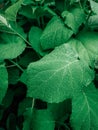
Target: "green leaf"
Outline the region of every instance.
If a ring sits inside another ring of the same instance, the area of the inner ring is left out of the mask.
[[[34,51],[30,50],[29,51],[25,50],[22,55],[18,62],[19,65],[25,68],[27,68],[27,67],[29,64],[30,63],[35,61],[39,59],[37,55]]]
[[[9,22],[4,15],[0,14],[0,31],[3,32],[10,33],[11,34],[15,34],[22,38],[24,41],[28,43],[28,41],[26,39],[26,35],[23,30],[23,28],[21,28],[18,24],[13,22]]]
[[[72,102],[72,109],[71,122],[73,130],[98,130],[98,91],[93,87],[96,87],[92,84],[86,88],[82,91],[76,95],[75,96]]]
[[[63,1],[57,0],[55,0],[55,4],[57,9],[61,12],[65,10],[66,8],[66,0],[61,0]]]
[[[2,104],[6,110],[10,105],[11,105],[14,97],[14,91],[13,90],[8,88],[6,94],[3,99],[2,102]]]
[[[0,27],[3,26],[4,26],[10,29],[11,27],[11,26],[8,21],[4,16],[0,14]]]
[[[80,8],[74,8],[74,7],[70,9],[70,11],[73,15],[75,20],[75,24],[76,23],[78,27],[83,23],[85,23],[86,16],[84,10]]]
[[[87,31],[80,33],[77,38],[78,39],[80,40],[86,49],[89,55],[91,62],[94,63],[94,61],[98,56],[98,33],[96,32],[85,32]]]
[[[69,30],[68,28],[64,26],[63,22],[59,17],[55,16],[54,16],[47,25],[42,35],[40,40],[41,42],[42,49],[45,50],[49,49],[54,48],[57,46],[58,46],[64,43],[72,36],[73,32],[70,28]]]
[[[27,82],[28,86],[27,96],[38,98],[51,103],[56,102],[60,102],[68,98],[72,98],[74,94],[81,90],[83,86],[86,86],[93,80],[94,76],[94,71],[89,68],[88,64],[84,64],[86,63],[82,61],[84,60],[79,60],[78,58],[79,56],[77,52],[72,47],[72,46],[66,43],[67,44],[62,45],[58,47],[53,51],[40,60],[34,63],[31,63],[28,67],[27,72],[28,78]]]
[[[78,33],[77,32],[81,24],[85,22],[85,14],[83,10],[84,9],[78,8],[73,8],[69,11],[65,11],[62,13],[62,17],[66,20],[64,20],[65,25],[66,25],[73,30],[74,33]]]
[[[98,15],[94,15],[90,17],[88,21],[88,24],[89,28],[90,28],[94,30],[94,29],[97,30],[98,30]]]
[[[8,86],[8,74],[6,68],[4,64],[0,64],[0,102],[1,104],[2,100],[4,97],[6,93]],[[1,54],[1,53],[0,52],[0,54]]]
[[[27,5],[32,4],[35,2],[32,0],[23,0],[23,5]]]
[[[94,65],[97,70],[98,68],[98,56],[95,60],[95,61]]]
[[[72,100],[68,99],[64,101],[59,103],[49,103],[48,102],[47,107],[50,111],[51,112],[54,119],[55,120],[58,122],[62,120],[62,118],[66,117],[65,118],[69,115],[68,114],[72,113],[71,112],[71,101]]]
[[[19,79],[20,73],[19,69],[15,67],[11,67],[7,69],[8,71],[8,78],[9,84],[13,84],[13,85],[17,83]]]
[[[27,71],[25,70],[20,77],[19,81],[21,81],[23,83],[27,85]]]
[[[6,18],[12,21],[16,21],[17,14],[19,9],[20,9],[21,5],[23,2],[23,0],[18,0],[17,2],[8,7],[5,11]]]
[[[89,0],[90,2],[92,11],[96,14],[98,14],[98,3],[93,0]]]
[[[22,6],[20,10],[19,9],[19,14],[31,19],[35,19],[35,17],[32,10],[32,6],[28,5],[26,6]],[[26,0],[26,1],[27,1],[28,0]]]
[[[28,109],[32,107],[32,103],[33,99],[31,98],[25,98],[21,103],[20,101],[18,112],[18,116],[23,115],[23,113],[25,113]]]
[[[47,110],[35,110],[33,111],[32,120],[32,129],[37,130],[54,130],[55,126],[55,121],[53,120],[51,112],[50,112]]]
[[[1,37],[0,50],[0,60],[7,59],[11,59],[15,58],[21,54],[24,50],[26,46],[23,40],[19,37],[15,35],[5,34],[3,33],[0,37]]]
[[[44,54],[45,56],[45,52],[43,52],[41,47],[40,38],[42,34],[42,30],[39,28],[35,26],[33,26],[30,31],[29,34],[29,40],[33,49],[38,53],[43,56]]]
[[[30,130],[31,128],[32,115],[32,110],[34,109],[31,108],[29,108],[25,111],[24,116],[23,129],[21,130]]]
[[[92,66],[90,58],[86,48],[84,46],[81,41],[75,39],[71,39],[68,43],[71,45],[75,52],[76,51],[78,53],[80,60],[91,66]]]
[[[81,2],[78,0],[70,0],[70,4],[74,4],[76,2]]]
[[[7,120],[6,127],[7,125],[7,130],[15,130],[16,128],[16,116],[12,113],[10,113]]]

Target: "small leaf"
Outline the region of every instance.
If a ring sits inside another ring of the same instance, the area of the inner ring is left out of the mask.
[[[98,130],[98,92],[93,84],[91,84],[91,85],[85,88],[82,92],[78,93],[75,96],[72,102],[72,112],[71,119],[72,129],[75,130]]]
[[[60,20],[62,19],[58,18],[60,17],[54,16],[47,25],[42,35],[40,40],[41,44],[43,50],[51,49],[55,48],[55,47],[60,45],[64,43],[72,36],[73,32],[72,30],[67,28],[67,27],[64,26],[63,21]]]
[[[26,46],[23,40],[19,37],[15,35],[5,34],[3,33],[1,36],[1,40],[2,38],[0,45],[0,60],[7,59],[11,59],[15,58],[21,54],[24,50]]]
[[[10,6],[6,9],[5,14],[7,18],[8,19],[12,21],[16,21],[16,19],[17,13],[20,8],[22,3],[23,3],[23,0],[17,0],[19,1],[15,3]]]
[[[4,64],[0,64],[0,104],[5,95],[8,87],[8,74],[6,68]],[[1,53],[0,52],[0,54],[1,54]]]
[[[89,68],[88,64],[84,64],[86,63],[81,60],[78,60],[79,55],[78,54],[75,49],[72,48],[72,46],[66,43],[67,44],[62,45],[58,47],[53,51],[49,54],[44,57],[40,60],[34,63],[31,63],[28,67],[27,72],[28,78],[27,83],[28,87],[27,96],[28,96],[41,99],[42,100],[52,103],[54,102],[57,103],[62,101],[68,98],[72,98],[74,94],[81,90],[83,86],[86,86],[93,80],[94,76],[94,72]]]

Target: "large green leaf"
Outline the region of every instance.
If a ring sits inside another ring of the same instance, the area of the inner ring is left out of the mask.
[[[76,94],[72,102],[72,109],[71,122],[73,130],[98,130],[98,91],[95,89],[93,84],[92,84],[86,88],[84,89],[86,90],[80,91],[82,92]]]
[[[15,35],[6,34],[2,34],[0,37],[1,41],[0,46],[0,60],[7,59],[11,59],[15,58],[21,54],[24,50],[26,46],[24,41],[19,37]]]
[[[72,36],[73,32],[72,30],[67,28],[67,27],[64,26],[63,22],[59,17],[55,16],[54,16],[47,25],[41,37],[41,45],[43,50],[54,48],[55,46],[59,46],[59,45],[64,43]]]
[[[16,21],[16,17],[19,9],[20,9],[21,5],[23,2],[23,0],[18,0],[18,1],[10,6],[6,9],[5,14],[8,19],[12,21]]]
[[[68,98],[70,98],[75,94],[82,89],[83,86],[87,86],[93,79],[94,75],[93,71],[88,67],[88,64],[87,64],[81,60],[78,59],[79,55],[75,49],[69,44],[65,44],[58,47],[53,51],[49,54],[40,60],[40,61],[33,63],[30,64],[27,70],[28,80],[28,88],[27,95],[31,97],[38,98],[48,102],[60,102]]]
[[[54,130],[55,126],[55,121],[53,119],[51,112],[46,109],[47,110],[34,110],[32,117],[33,117],[32,120],[32,130]]]
[[[4,64],[0,64],[0,104],[5,95],[8,87],[8,74],[6,68]],[[0,52],[0,54],[1,54],[1,53]]]
[[[96,32],[82,32],[82,34],[81,32],[77,38],[82,42],[82,43],[86,49],[89,55],[91,62],[94,63],[94,59],[95,61],[97,57],[98,59],[98,33]]]

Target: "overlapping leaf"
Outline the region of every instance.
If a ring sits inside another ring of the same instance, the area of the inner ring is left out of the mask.
[[[27,95],[31,97],[38,98],[48,102],[60,102],[68,98],[70,98],[75,94],[81,90],[83,86],[87,86],[93,79],[94,77],[93,72],[83,60],[79,60],[78,58],[79,56],[76,50],[74,50],[72,46],[69,44],[65,44],[58,47],[52,52],[40,60],[40,61],[33,63],[30,64],[27,70],[28,80],[28,90]]]
[[[62,19],[58,18],[60,17],[54,16],[47,25],[41,37],[41,41],[40,39],[42,48],[44,50],[53,48],[64,43],[72,36],[73,32],[72,30],[64,26],[63,21],[60,20]]]

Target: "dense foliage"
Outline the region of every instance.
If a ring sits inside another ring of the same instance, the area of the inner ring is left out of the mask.
[[[96,0],[1,0],[0,3],[0,130],[98,130],[98,1]]]

